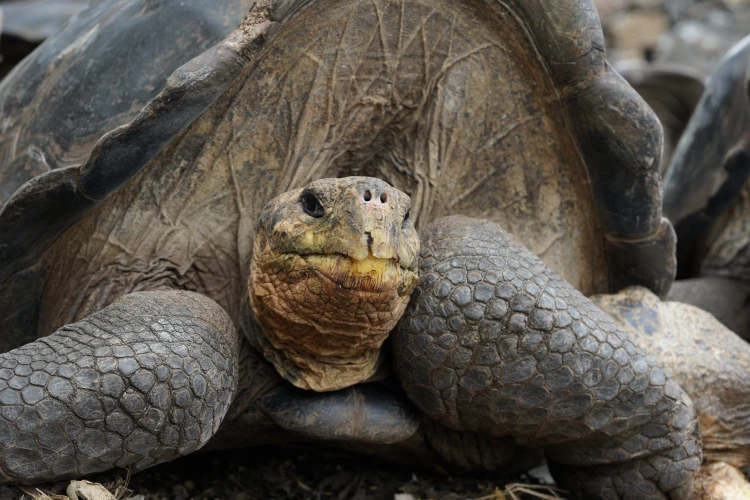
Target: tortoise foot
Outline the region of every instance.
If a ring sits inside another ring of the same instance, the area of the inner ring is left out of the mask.
[[[706,462],[724,462],[738,468],[750,464],[750,427],[750,409],[747,404],[750,397],[750,345],[707,312],[691,305],[678,302],[664,302],[643,287],[630,287],[615,295],[594,296],[590,299],[611,317],[620,328],[627,331],[633,342],[646,349],[651,357],[669,372],[672,379],[680,385],[691,398],[700,423],[703,451]]]
[[[700,460],[691,457],[683,460],[675,459],[673,451],[667,454],[655,455],[618,464],[589,467],[577,467],[550,462],[550,469],[559,486],[567,492],[571,498],[590,498],[620,500],[658,500],[665,499],[676,500],[691,499],[694,491],[693,478],[700,465]],[[697,436],[692,446],[700,447]],[[597,443],[598,447],[604,443]]]

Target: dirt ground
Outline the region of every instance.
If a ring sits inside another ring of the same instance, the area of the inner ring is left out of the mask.
[[[195,454],[173,462],[152,468],[132,476],[127,484],[127,491],[121,490],[121,498],[136,500],[196,500],[200,499],[245,500],[265,499],[316,500],[465,500],[509,500],[535,497],[524,494],[522,490],[536,491],[555,499],[553,490],[533,486],[540,485],[539,479],[526,474],[510,477],[495,474],[463,475],[457,472],[411,470],[402,466],[344,452],[298,447],[271,447]],[[38,491],[28,490],[26,495],[17,488],[0,488],[0,500],[33,499],[45,499]],[[108,486],[112,492],[124,484],[127,470],[89,478]],[[68,482],[39,486],[40,490],[51,495],[64,495]]]

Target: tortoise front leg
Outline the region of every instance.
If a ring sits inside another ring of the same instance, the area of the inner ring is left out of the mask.
[[[520,445],[544,448],[558,482],[576,498],[625,499],[689,499],[693,486],[693,477],[701,462],[701,449],[696,416],[689,396],[613,323],[611,319],[495,224],[462,217],[447,217],[436,222],[423,233],[420,284],[393,337],[397,370],[407,394],[429,418],[458,431],[469,431],[497,437],[510,436]]]
[[[74,324],[66,325],[51,335],[1,355],[0,362],[0,484],[41,482],[76,477],[117,467],[128,467],[138,470],[185,455],[203,446],[216,431],[234,396],[237,374],[237,336],[231,320],[218,304],[196,293],[179,291],[132,293],[119,299],[110,306]]]

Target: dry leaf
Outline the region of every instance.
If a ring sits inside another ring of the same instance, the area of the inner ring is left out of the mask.
[[[67,489],[67,494],[70,500],[116,500],[115,496],[101,484],[83,480],[84,481],[71,481],[71,482]]]

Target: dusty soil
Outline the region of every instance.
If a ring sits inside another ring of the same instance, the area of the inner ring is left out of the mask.
[[[539,485],[539,480],[526,474],[510,477],[499,475],[463,475],[458,472],[411,470],[402,466],[344,452],[297,447],[259,448],[222,452],[200,453],[133,475],[127,486],[130,491],[122,496],[134,500],[181,500],[196,499],[249,500],[254,499],[329,500],[428,500],[499,499],[514,498],[502,492],[510,484]],[[111,474],[94,476],[90,479],[109,486],[113,490],[125,480],[126,471],[117,471]],[[14,500],[22,498],[24,494],[17,488],[0,488],[0,500]],[[38,487],[43,491],[52,494],[64,494],[68,481]],[[512,487],[519,499],[532,498]]]

